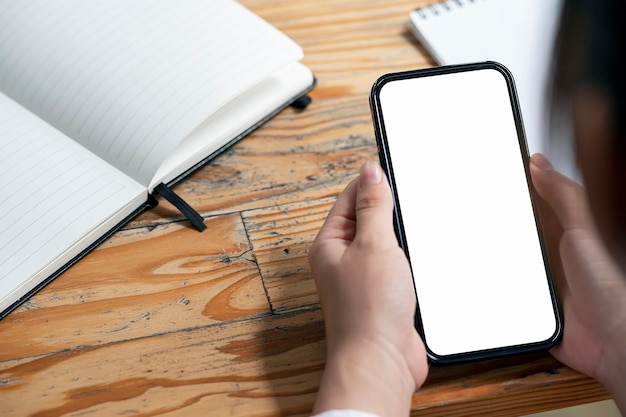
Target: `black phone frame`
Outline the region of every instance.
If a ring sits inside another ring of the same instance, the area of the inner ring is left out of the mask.
[[[538,197],[532,185],[529,164],[529,154],[520,106],[513,75],[503,64],[493,61],[487,61],[474,63],[450,65],[385,74],[376,80],[372,87],[370,95],[370,103],[380,163],[387,177],[394,199],[394,228],[399,244],[411,263],[404,227],[388,144],[380,99],[380,92],[383,86],[390,82],[399,80],[487,69],[495,70],[502,74],[506,82],[515,124],[536,226],[547,276],[549,289],[555,316],[556,326],[554,334],[544,341],[518,345],[447,355],[439,355],[432,351],[427,344],[420,312],[419,301],[415,287],[414,288],[417,303],[415,315],[415,327],[424,342],[429,362],[436,364],[443,364],[488,359],[549,349],[561,340],[563,329],[563,318],[553,279],[545,241],[542,231],[540,214],[537,201]]]

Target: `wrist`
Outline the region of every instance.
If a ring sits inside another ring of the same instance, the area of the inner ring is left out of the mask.
[[[622,325],[614,335],[615,335],[612,341],[606,345],[603,354],[603,360],[601,365],[597,371],[597,379],[607,390],[615,401],[622,413],[626,414],[626,391],[624,388],[626,385],[626,339],[621,331]]]
[[[414,392],[418,388],[402,353],[392,347],[366,340],[360,340],[333,346],[329,345],[327,362],[315,405],[314,414],[334,409],[351,409],[369,412],[382,417],[408,415],[410,411],[411,399]]]

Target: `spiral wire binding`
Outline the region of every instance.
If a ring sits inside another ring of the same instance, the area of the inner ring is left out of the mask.
[[[415,10],[422,19],[427,19],[431,16],[438,16],[443,11],[450,12],[454,9],[463,7],[466,5],[476,3],[482,0],[447,0],[428,6],[420,7]]]

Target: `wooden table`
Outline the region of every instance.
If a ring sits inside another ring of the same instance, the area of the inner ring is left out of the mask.
[[[312,103],[303,113],[289,108],[174,189],[205,216],[208,230],[199,234],[167,204],[146,212],[0,323],[0,414],[4,416],[249,416],[305,416],[310,413],[325,361],[324,326],[306,253],[335,198],[367,159],[377,157],[368,101],[370,85],[384,73],[435,65],[408,30],[408,11],[427,2],[419,0],[244,0],[244,4],[288,34],[305,49],[305,60],[319,79]],[[429,380],[413,399],[413,416],[499,415],[510,416],[609,398],[598,383],[567,368],[544,353],[527,356],[431,369]]]

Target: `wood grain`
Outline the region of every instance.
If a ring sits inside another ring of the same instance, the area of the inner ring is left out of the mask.
[[[18,416],[305,416],[310,413],[325,361],[324,326],[307,258],[310,245],[337,195],[356,174],[363,161],[377,157],[369,106],[369,91],[375,79],[386,73],[430,66],[434,63],[408,31],[408,11],[434,1],[410,0],[299,0],[244,0],[244,4],[286,33],[305,48],[305,62],[318,77],[312,104],[304,111],[288,109],[176,186],[175,190],[204,215],[208,230],[199,234],[167,203],[144,213],[0,323],[0,416]],[[443,367],[432,367],[426,385],[413,397],[413,416],[516,415],[609,398],[600,384],[559,364],[546,353]]]
[[[0,322],[0,340],[19,341],[27,330],[29,344],[7,343],[0,350],[0,360],[74,348],[78,340],[81,346],[90,346],[236,320],[270,313],[262,282],[258,278],[258,269],[239,214],[232,214],[206,219],[207,233],[201,233],[176,223],[156,227],[152,229],[132,229],[119,233],[85,258],[35,296],[25,305]]]
[[[281,312],[309,306],[316,306],[319,302],[314,282],[311,275],[307,257],[310,245],[322,224],[328,211],[336,199],[330,198],[308,202],[293,203],[245,212],[243,216],[245,225],[252,242],[260,273],[267,291],[268,298],[274,312]]]
[[[251,320],[222,323],[218,325],[68,350],[39,356],[9,360],[1,363],[0,379],[2,383],[0,405],[3,415],[43,417],[65,415],[136,415],[143,416],[166,415],[208,415],[212,416],[243,415],[269,416],[278,414],[305,415],[310,412],[324,362],[323,329],[318,310]]]
[[[431,367],[427,381],[421,390],[413,396],[413,416],[464,416],[477,415],[516,416],[569,406],[609,398],[604,388],[594,381],[564,366],[554,359],[546,352],[514,356],[513,357],[441,367]]]

